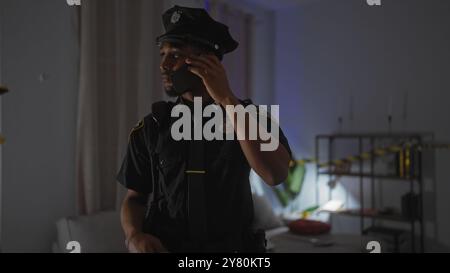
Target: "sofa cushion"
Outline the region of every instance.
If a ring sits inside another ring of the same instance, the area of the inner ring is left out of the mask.
[[[87,216],[71,217],[60,219],[57,223],[57,236],[58,242],[57,244],[60,251],[65,252],[71,252],[65,248],[70,241],[76,241],[80,243],[81,253],[108,253],[127,252],[125,245],[125,237],[120,224],[120,216],[118,212],[114,211],[107,211]]]

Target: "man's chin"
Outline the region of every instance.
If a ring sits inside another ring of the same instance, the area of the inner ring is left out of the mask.
[[[178,97],[179,95],[175,90],[173,87],[167,87],[169,88],[165,88],[165,93],[170,97]]]

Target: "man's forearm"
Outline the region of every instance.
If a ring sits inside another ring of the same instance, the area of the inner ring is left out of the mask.
[[[249,164],[256,173],[261,176],[266,183],[272,186],[276,185],[284,181],[288,174],[289,162],[291,159],[286,149],[283,145],[279,145],[278,148],[273,151],[261,151],[260,147],[262,143],[266,143],[268,141],[262,141],[259,137],[255,140],[248,140],[249,131],[248,133],[248,126],[250,117],[245,117],[245,123],[241,124],[237,121],[237,117],[235,113],[226,111],[227,114],[230,119],[234,121],[233,124],[234,129],[238,137],[241,148],[249,163]],[[235,97],[231,97],[221,103],[225,110],[227,105],[231,105],[235,106],[241,103]]]
[[[126,238],[129,239],[136,234],[142,232],[143,223],[145,215],[145,204],[144,200],[140,197],[136,196],[127,196],[123,202],[121,210],[121,222]]]

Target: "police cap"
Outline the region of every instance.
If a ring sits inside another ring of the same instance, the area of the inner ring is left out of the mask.
[[[233,39],[227,26],[213,19],[204,9],[196,8],[183,7],[175,5],[175,6],[166,11],[162,16],[164,27],[166,32],[157,38],[157,42],[159,45],[164,42],[173,42],[193,44],[212,51],[221,58],[225,54],[235,50],[238,46],[238,42]]]

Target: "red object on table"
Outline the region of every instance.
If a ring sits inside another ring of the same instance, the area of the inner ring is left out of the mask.
[[[301,219],[300,219],[289,223],[288,226],[291,232],[301,235],[318,235],[328,233],[331,229],[331,225],[327,223],[313,220]]]

